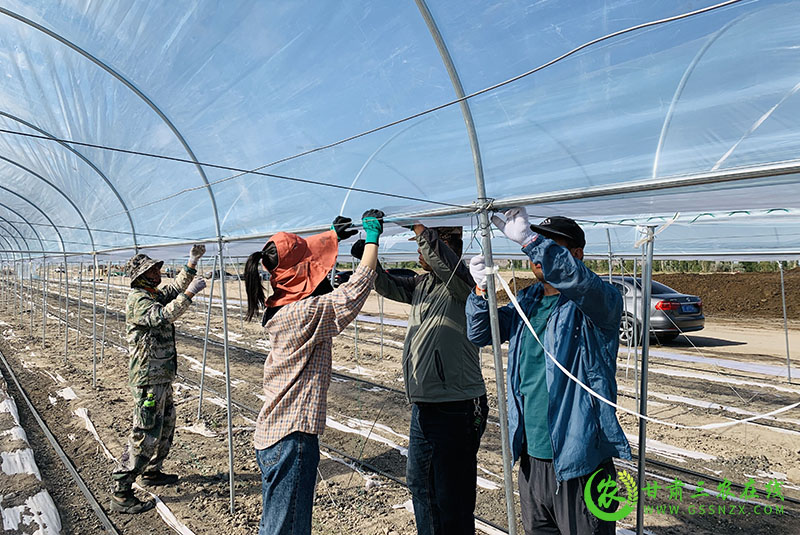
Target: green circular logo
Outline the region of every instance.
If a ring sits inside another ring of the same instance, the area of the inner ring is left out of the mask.
[[[615,522],[629,515],[637,505],[638,499],[638,488],[634,479],[627,471],[618,472],[618,478],[625,486],[627,494],[627,500],[617,496],[619,489],[617,483],[610,475],[605,479],[599,481],[596,487],[593,486],[595,476],[603,469],[597,469],[590,477],[585,486],[584,497],[587,507],[592,514],[603,521]],[[608,509],[613,501],[621,502],[620,507],[614,512],[605,512],[600,507]],[[596,504],[592,496],[592,489],[596,489],[598,497]]]

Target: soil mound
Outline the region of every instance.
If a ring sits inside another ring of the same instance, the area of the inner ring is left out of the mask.
[[[653,279],[683,293],[700,296],[703,301],[704,313],[709,316],[740,318],[782,319],[782,308],[780,278],[780,273],[715,273],[707,274],[685,273],[658,273],[653,275]],[[787,313],[789,320],[800,318],[800,268],[796,268],[784,272]],[[516,277],[517,292],[534,283],[535,279],[528,277]],[[510,302],[506,294],[502,289],[498,294],[498,301],[501,305]],[[508,284],[514,288],[513,281]]]

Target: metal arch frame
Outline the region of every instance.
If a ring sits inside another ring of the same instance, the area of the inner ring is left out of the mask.
[[[91,242],[93,271],[92,284],[92,336],[93,340],[92,349],[92,361],[93,365],[92,380],[92,384],[93,388],[97,388],[96,372],[97,348],[97,331],[96,296],[96,274],[98,269],[97,256],[97,250],[93,234],[82,212],[70,197],[48,179],[17,162],[0,155],[0,160],[4,161],[21,169],[49,185],[65,198],[77,213],[84,225]],[[44,246],[42,244],[43,256],[43,262],[46,262],[46,255]],[[43,327],[43,341],[44,339],[44,325]],[[62,248],[62,253],[66,252]]]
[[[71,152],[76,156],[87,164],[96,174],[102,178],[117,198],[128,218],[134,244],[134,248],[138,253],[138,240],[134,223],[128,207],[118,191],[110,180],[90,159],[68,144],[58,139],[49,132],[34,125],[14,115],[0,109],[0,115],[24,125],[50,138]]]
[[[153,110],[170,129],[183,146],[187,153],[194,162],[209,195],[213,211],[220,259],[220,268],[224,273],[224,249],[221,223],[215,197],[204,170],[188,143],[178,129],[160,108],[128,79],[108,65],[88,52],[62,36],[4,7],[0,7],[0,12],[47,35],[80,54],[110,74],[127,87]],[[226,371],[226,387],[228,426],[229,471],[230,505],[231,515],[234,511],[234,490],[233,447],[231,401],[230,366],[228,355],[227,300],[224,277],[221,281],[224,356]],[[94,265],[97,270],[96,249],[92,238],[92,246],[94,253]]]
[[[736,18],[727,23],[710,37],[700,49],[687,67],[676,88],[666,114],[664,120],[656,148],[653,164],[651,178],[656,180],[662,151],[666,138],[667,132],[670,126],[678,102],[686,86],[691,75],[705,54],[717,40],[733,26],[748,17],[754,15],[754,13],[747,13]]]
[[[16,226],[0,215],[0,222],[14,229],[19,235],[26,246],[27,250],[23,250],[20,245],[15,236],[11,233],[9,229],[4,226],[0,228],[7,231],[9,233],[8,236],[12,238],[20,249],[21,253],[27,252],[30,261],[32,258],[31,249],[27,239]]]
[[[220,269],[224,270],[224,262],[223,257],[224,251],[221,224],[215,197],[204,170],[188,143],[178,129],[160,108],[128,79],[108,65],[88,52],[62,36],[29,19],[6,8],[0,6],[0,12],[47,35],[80,54],[113,76],[127,87],[153,110],[170,129],[183,146],[187,153],[194,162],[209,195],[213,211],[220,259]],[[223,341],[226,370],[227,411],[228,419],[229,473],[230,500],[230,511],[234,513],[233,450],[230,391],[230,376],[228,351],[227,309],[226,286],[223,278],[221,282],[221,295],[223,303]],[[92,238],[92,246],[94,254],[94,265],[97,269],[96,254],[96,249]]]
[[[28,252],[29,256],[30,253],[21,248],[21,247],[15,236],[6,229],[5,229],[9,234],[0,234],[0,237],[3,237],[5,242],[8,244],[11,249],[16,251],[16,254],[19,254],[20,260],[24,260],[24,253]],[[9,238],[13,239],[16,244],[16,248],[10,243]],[[13,252],[9,254],[14,254]]]
[[[491,241],[491,230],[488,214],[489,205],[487,202],[484,173],[479,142],[469,102],[464,91],[458,72],[451,55],[425,0],[414,0],[437,48],[452,85],[460,106],[471,148],[475,173],[477,194],[479,206],[478,216],[482,230],[482,243],[487,269],[491,272],[493,264]],[[495,281],[493,277],[487,277],[487,292],[491,335],[500,422],[505,498],[509,535],[516,535],[516,519],[513,489],[513,460],[511,456],[506,403],[505,380],[501,351]]]
[[[20,213],[4,204],[0,203],[0,206],[4,208],[19,217],[31,228],[38,240],[42,251],[46,250],[40,234],[30,222]],[[44,345],[45,336],[47,312],[46,296],[45,294],[47,282],[46,279],[42,286],[42,339]],[[33,307],[33,294],[32,277],[31,279],[30,293],[31,297],[31,337],[33,334],[33,324],[34,320]],[[29,252],[30,269],[32,269],[33,263],[33,257],[26,239],[23,237]],[[43,251],[42,258],[43,267],[46,264],[46,256]],[[16,227],[5,219],[1,217],[0,218],[12,225],[16,230]]]
[[[67,250],[63,238],[58,227],[47,214],[44,210],[24,196],[4,186],[0,185],[0,189],[8,192],[18,197],[29,204],[39,212],[50,224],[53,228],[57,235],[61,244],[62,251],[66,254]]]
[[[400,130],[388,138],[376,149],[369,156],[364,162],[359,170],[356,174],[351,184],[351,188],[355,187],[358,181],[366,169],[382,150],[398,137],[414,127],[422,123],[420,122],[416,123],[413,123]],[[346,193],[340,210],[340,215],[344,215],[344,210],[352,192],[352,189],[348,189]],[[403,174],[398,172],[398,174],[413,186],[423,195],[426,193],[411,181]]]
[[[35,236],[39,242],[44,251],[44,246],[43,241],[40,235],[30,223],[28,220],[23,217],[17,212],[6,205],[0,202],[0,207],[4,208],[9,211],[20,217],[33,231]],[[8,220],[1,216],[0,215],[0,219],[12,227],[18,233],[25,243],[29,253],[29,257],[31,257],[31,249],[27,239],[16,226]]]
[[[0,206],[5,208],[20,218],[25,223],[34,230],[35,234],[39,240],[42,252],[46,250],[42,241],[53,241],[50,239],[40,237],[41,235],[35,228],[36,226],[44,224],[38,223],[32,223],[18,212],[6,204],[0,203]],[[41,212],[38,207],[20,195],[6,187],[0,185],[0,190],[3,190],[15,195],[28,202],[38,210]],[[62,239],[59,231],[54,227],[63,251],[66,252],[63,239]]]
[[[14,263],[17,261],[13,257],[8,255],[16,254],[13,252],[9,252],[14,250],[14,248],[5,236],[5,235],[0,234],[0,238],[2,238],[5,243],[10,247],[10,251],[2,251],[5,258],[4,262],[10,262]],[[20,255],[22,253],[16,253]]]
[[[67,251],[63,237],[58,227],[43,209],[22,195],[10,189],[0,185],[0,189],[4,190],[18,197],[29,204],[35,209],[50,223],[59,239],[62,248],[65,273],[65,288],[66,292],[65,307],[65,317],[67,321],[65,328],[65,337],[64,360],[66,365],[69,346],[69,325],[68,321],[69,315],[69,280],[67,268]],[[46,258],[44,246],[40,238],[40,243],[42,246],[43,258]],[[24,218],[21,218],[33,228],[33,225]],[[16,211],[12,211],[21,217]]]
[[[193,151],[186,140],[178,129],[160,108],[132,82],[109,65],[69,40],[57,33],[19,14],[4,7],[0,6],[0,12],[5,15],[31,27],[40,32],[56,40],[84,57],[111,75],[128,88],[138,97],[149,106],[170,129],[182,145],[195,164],[209,194],[214,213],[218,236],[221,237],[221,227],[214,195],[204,170],[197,159]]]
[[[46,178],[21,164],[3,156],[0,156],[0,161],[4,161],[23,170],[44,182],[50,186],[66,199],[80,217],[89,236],[93,253],[96,253],[96,248],[94,238],[90,228],[82,212],[71,198],[58,187]]]

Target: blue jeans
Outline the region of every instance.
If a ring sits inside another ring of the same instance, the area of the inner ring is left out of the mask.
[[[412,495],[417,531],[418,535],[475,535],[474,512],[476,498],[477,456],[481,437],[485,429],[488,410],[485,395],[475,400],[441,403],[414,403],[412,407],[407,467],[407,482]]]
[[[258,535],[307,535],[311,533],[311,522],[314,492],[318,465],[320,460],[318,435],[294,432],[267,448],[260,450],[255,450],[258,464],[262,474],[262,500],[263,508]]]

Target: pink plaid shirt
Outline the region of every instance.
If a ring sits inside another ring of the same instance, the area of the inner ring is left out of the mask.
[[[325,428],[327,404],[327,393],[331,379],[332,355],[332,338],[338,334],[355,318],[367,299],[376,275],[375,271],[365,266],[359,266],[349,281],[328,294],[309,298],[284,306],[265,326],[271,337],[271,350],[264,364],[264,393],[266,400],[258,416],[254,437],[255,449],[265,449],[296,430],[312,434],[321,434]]]

